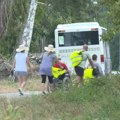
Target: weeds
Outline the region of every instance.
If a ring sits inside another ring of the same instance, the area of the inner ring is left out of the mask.
[[[112,79],[110,76],[106,76],[101,78],[92,80],[87,84],[79,87],[76,87],[71,85],[69,90],[68,92],[64,92],[60,89],[55,92],[54,93],[42,96],[33,96],[20,99],[15,99],[11,101],[7,101],[9,100],[1,98],[0,109],[0,119],[3,120],[120,120],[120,81],[119,76],[112,76]]]

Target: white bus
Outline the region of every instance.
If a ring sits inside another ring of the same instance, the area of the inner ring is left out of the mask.
[[[68,66],[70,70],[73,70],[69,56],[70,56],[71,52],[82,49],[84,43],[89,45],[88,53],[89,51],[90,56],[93,56],[91,55],[96,54],[98,58],[97,62],[99,62],[101,66],[104,73],[109,73],[111,70],[111,62],[110,58],[109,45],[108,46],[107,42],[103,42],[101,39],[101,35],[106,31],[106,28],[102,27],[96,22],[83,22],[81,23],[76,23],[66,24],[62,24],[58,25],[56,29],[55,30],[55,44],[56,52],[59,57],[61,57],[62,61],[64,61]]]

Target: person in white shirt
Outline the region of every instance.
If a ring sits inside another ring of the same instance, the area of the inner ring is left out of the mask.
[[[30,72],[32,72],[31,66],[30,63],[28,56],[27,52],[26,54],[25,52],[29,49],[23,45],[20,45],[18,49],[16,49],[16,53],[17,52],[14,59],[13,64],[13,68],[15,71],[15,75],[18,79],[19,83],[19,87],[18,92],[19,90],[20,95],[24,95],[22,90],[23,90],[24,87],[26,83],[28,70],[27,69],[27,65],[30,69]]]
[[[103,74],[103,72],[101,67],[99,63],[97,63],[97,55],[95,54],[91,56],[93,57],[92,58],[93,64],[97,72],[96,75],[97,73],[96,77],[104,75]]]

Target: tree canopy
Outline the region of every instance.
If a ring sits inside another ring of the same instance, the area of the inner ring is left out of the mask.
[[[45,44],[52,43],[54,40],[54,31],[57,25],[63,23],[70,23],[91,21],[96,21],[100,23],[100,25],[106,27],[108,31],[106,35],[103,38],[106,40],[111,40],[116,34],[120,32],[120,18],[119,20],[120,15],[120,11],[119,7],[120,5],[120,1],[118,0],[97,0],[96,4],[94,4],[94,0],[38,0],[38,2],[42,2],[45,4],[38,4],[35,19],[34,29],[33,30],[32,41],[30,49],[31,52],[40,52],[41,50],[40,44],[44,38]],[[23,32],[24,27],[27,19],[30,2],[32,0],[10,0],[8,3],[8,0],[1,0],[0,3],[0,24],[0,52],[4,55],[10,55],[18,44],[19,44],[19,40]]]

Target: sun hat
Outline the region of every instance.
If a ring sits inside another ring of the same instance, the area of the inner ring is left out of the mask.
[[[29,51],[29,48],[23,45],[20,45],[19,48],[16,49],[16,52],[27,51],[25,52]]]
[[[49,52],[51,51],[52,52],[56,51],[55,50],[54,46],[51,44],[49,44],[48,47],[44,47],[45,50]]]

